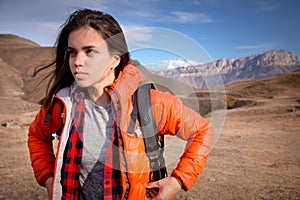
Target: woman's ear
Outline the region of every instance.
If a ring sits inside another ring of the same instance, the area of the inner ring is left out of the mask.
[[[119,55],[114,55],[113,58],[113,69],[115,69],[120,63],[121,59]]]

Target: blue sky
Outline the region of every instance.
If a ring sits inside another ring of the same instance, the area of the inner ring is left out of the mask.
[[[171,68],[179,65],[201,63],[222,58],[228,59],[242,57],[272,49],[283,49],[294,53],[300,58],[300,1],[296,0],[184,0],[113,0],[109,1],[101,0],[28,0],[24,1],[16,0],[0,0],[0,33],[11,33],[31,40],[43,46],[53,46],[60,26],[71,12],[78,8],[89,8],[101,10],[110,14],[116,18],[126,33],[132,57],[139,60],[143,64],[150,67],[154,65],[165,65]],[[166,36],[166,40],[161,40],[163,32]]]

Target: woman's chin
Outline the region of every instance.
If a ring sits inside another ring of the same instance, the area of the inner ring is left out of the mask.
[[[91,85],[86,83],[84,83],[81,81],[76,81],[76,84],[81,88],[86,88],[91,87]]]

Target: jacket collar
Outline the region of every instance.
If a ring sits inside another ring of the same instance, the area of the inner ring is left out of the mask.
[[[126,99],[132,96],[132,95],[141,83],[145,81],[146,80],[144,76],[140,70],[136,67],[130,64],[126,66],[125,67],[120,73],[118,77],[113,83],[110,87],[118,94],[119,98],[123,99],[124,98]]]

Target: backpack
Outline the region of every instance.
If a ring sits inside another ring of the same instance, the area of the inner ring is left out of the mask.
[[[128,131],[130,133],[134,133],[136,119],[138,119],[140,123],[140,127],[142,132],[147,156],[149,159],[153,175],[153,180],[156,181],[161,179],[167,176],[167,170],[165,165],[165,161],[163,156],[164,148],[164,136],[158,136],[157,132],[158,133],[152,110],[152,105],[151,101],[150,92],[151,88],[155,89],[154,83],[142,83],[135,92],[133,96],[133,109],[129,126]]]
[[[155,89],[154,83],[144,83],[139,85],[138,89],[135,92],[133,96],[133,109],[129,126],[128,131],[130,133],[135,133],[135,123],[138,118],[140,124],[140,128],[142,132],[146,151],[146,154],[149,159],[152,172],[153,176],[153,181],[159,180],[167,176],[167,170],[165,165],[165,161],[163,156],[164,148],[164,136],[158,136],[157,132],[158,133],[152,110],[152,105],[151,101],[150,92],[151,88]],[[51,114],[52,109],[49,109],[44,120],[44,124],[48,124]],[[64,119],[65,115],[63,111],[65,106],[61,103],[61,114],[62,124],[64,123]],[[62,125],[55,135],[59,137],[62,131],[63,126]]]

